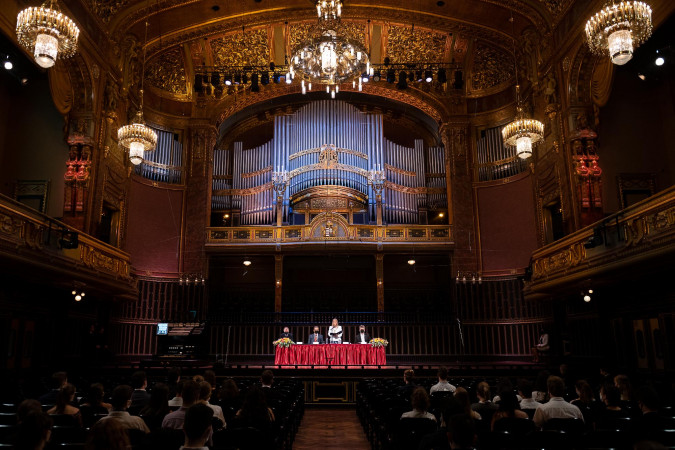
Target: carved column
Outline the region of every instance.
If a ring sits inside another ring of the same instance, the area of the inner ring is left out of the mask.
[[[280,313],[282,309],[282,296],[283,274],[283,255],[277,254],[275,257],[275,312]]]
[[[212,156],[218,132],[214,126],[206,123],[194,123],[188,130],[189,139],[188,143],[186,185],[183,227],[183,245],[180,271],[186,273],[205,273],[206,266],[204,249],[206,237],[206,228],[209,223],[212,172],[211,167]]]
[[[375,255],[376,259],[376,272],[377,294],[377,304],[378,312],[384,312],[384,300],[383,267],[383,262],[384,254],[379,253]]]
[[[448,201],[448,219],[452,227],[452,235],[455,243],[454,260],[455,272],[460,271],[473,272],[477,271],[478,262],[476,245],[475,218],[472,181],[471,158],[469,143],[469,125],[467,121],[444,122],[439,129],[446,153],[446,177]]]

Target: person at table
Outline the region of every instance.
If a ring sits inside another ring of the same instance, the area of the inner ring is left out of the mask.
[[[334,318],[332,321],[332,325],[328,328],[329,343],[334,344],[342,344],[342,327],[338,323],[338,319]]]
[[[310,335],[308,339],[308,344],[325,344],[323,335],[319,333],[319,327],[315,326],[313,331]]]
[[[357,333],[353,342],[355,343],[366,344],[370,342],[370,335],[366,332],[365,327],[364,325],[360,325],[359,328],[359,332]]]
[[[280,335],[280,339],[285,338],[287,338],[291,340],[292,341],[294,341],[293,334],[294,333],[291,333],[288,326],[285,326],[283,329],[282,333]]]

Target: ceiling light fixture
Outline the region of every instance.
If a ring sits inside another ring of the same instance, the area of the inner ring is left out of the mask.
[[[243,261],[243,265],[248,267],[249,266],[253,263],[249,260],[247,259]]]
[[[73,56],[77,50],[77,46],[79,34],[79,29],[73,21],[61,12],[56,0],[48,0],[39,7],[30,7],[23,10],[17,16],[16,32],[19,43],[30,52],[34,54],[35,61],[40,67],[49,68],[53,66],[58,58],[67,58]]]
[[[125,125],[118,129],[118,143],[129,151],[129,160],[134,165],[138,165],[143,162],[144,152],[153,151],[157,144],[157,133],[145,124],[143,116],[144,71],[146,55],[145,41],[147,43],[147,35],[148,23],[146,20],[145,27],[145,40],[143,50],[143,56],[141,76],[140,101],[140,106],[138,111],[131,124]]]
[[[414,259],[410,259],[407,261],[408,265],[412,266],[416,264],[416,261]]]
[[[588,44],[591,51],[600,55],[609,53],[612,62],[617,65],[623,65],[632,59],[633,50],[648,39],[652,32],[652,11],[649,5],[640,1],[623,1],[619,2],[612,0],[606,3],[602,10],[597,13],[587,21],[585,28]]]
[[[659,55],[655,60],[655,65],[658,66],[663,66],[665,62],[665,59],[661,56]],[[657,54],[658,55],[658,49],[656,52]]]
[[[7,58],[4,62],[4,68],[7,70],[12,70],[13,68],[13,64],[11,60],[10,61],[8,56]]]

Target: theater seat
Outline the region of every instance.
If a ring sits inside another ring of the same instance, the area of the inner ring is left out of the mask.
[[[51,442],[58,444],[65,443],[84,443],[86,438],[86,434],[85,430],[81,427],[65,426],[59,426],[55,425],[52,429],[51,436]]]
[[[535,430],[535,426],[533,422],[529,419],[507,418],[503,418],[494,422],[494,431],[508,432],[509,434],[521,436],[532,432]]]
[[[0,413],[0,424],[5,425],[15,425],[16,423],[16,414],[12,413]]]
[[[406,418],[401,419],[396,429],[394,443],[397,448],[403,450],[418,448],[420,442],[425,435],[435,432],[437,429],[437,423],[433,420],[422,418]]]

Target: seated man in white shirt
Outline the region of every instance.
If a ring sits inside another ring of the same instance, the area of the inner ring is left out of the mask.
[[[143,419],[137,416],[131,416],[127,410],[131,404],[131,400],[133,389],[127,385],[119,385],[113,391],[111,397],[112,411],[105,417],[99,420],[118,420],[126,429],[137,429],[149,434],[150,431]]]
[[[547,421],[551,419],[579,419],[583,422],[583,415],[578,407],[569,403],[563,399],[565,388],[563,380],[559,377],[555,376],[550,376],[547,381],[547,386],[550,397],[550,399],[547,403],[543,404],[536,409],[533,419],[534,423],[538,428],[542,428]]]
[[[436,417],[427,411],[430,405],[430,398],[426,391],[423,387],[417,387],[412,391],[411,400],[412,410],[402,414],[401,419],[410,418],[423,418],[436,421]]]
[[[434,385],[430,388],[430,393],[432,394],[435,392],[449,392],[453,393],[456,391],[456,387],[447,381],[448,375],[448,369],[445,367],[440,367],[437,373],[438,379],[438,383]]]

